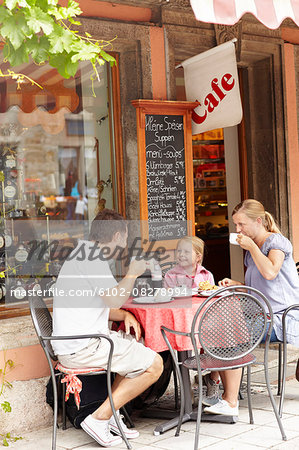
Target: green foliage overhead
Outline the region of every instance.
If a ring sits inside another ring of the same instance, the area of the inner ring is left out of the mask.
[[[79,61],[88,61],[92,64],[95,76],[98,77],[97,65],[103,65],[106,61],[113,65],[116,60],[102,49],[108,46],[111,42],[94,40],[89,33],[80,34],[79,30],[80,23],[77,18],[82,12],[77,1],[69,0],[67,7],[58,6],[58,0],[4,0],[0,8],[0,37],[4,43],[3,53],[5,59],[14,67],[28,62],[30,57],[37,64],[49,63],[53,67],[65,78],[74,76],[78,68]],[[72,25],[76,25],[77,30],[70,29]],[[15,72],[10,72],[9,76]]]

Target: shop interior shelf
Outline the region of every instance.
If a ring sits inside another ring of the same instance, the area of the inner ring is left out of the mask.
[[[193,165],[199,165],[203,163],[206,164],[206,163],[210,164],[219,163],[224,163],[224,158],[214,158],[216,159],[210,158],[204,158],[199,159],[193,159]]]
[[[201,144],[205,145],[212,144],[218,145],[219,144],[223,144],[224,142],[224,140],[194,140],[193,139],[192,144],[197,144],[195,145]]]
[[[211,191],[209,190],[214,191],[212,192],[219,190],[217,191],[222,191],[222,192],[226,190],[226,189],[225,185],[224,187],[211,187],[205,188],[207,187],[200,188],[196,188],[195,187],[194,192]]]

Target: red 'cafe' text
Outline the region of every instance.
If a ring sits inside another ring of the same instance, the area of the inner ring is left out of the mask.
[[[235,80],[230,73],[227,73],[222,76],[221,81],[221,86],[220,88],[218,78],[214,78],[211,83],[212,92],[208,93],[204,100],[204,104],[206,108],[204,114],[202,115],[197,114],[193,109],[192,113],[192,119],[195,123],[200,124],[204,122],[207,117],[208,113],[214,112],[213,111],[225,97],[227,92],[231,91],[235,84]]]

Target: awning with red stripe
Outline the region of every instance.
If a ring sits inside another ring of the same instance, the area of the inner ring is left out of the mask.
[[[251,13],[261,22],[267,27],[271,29],[275,29],[279,27],[282,21],[287,18],[291,18],[299,27],[299,0],[190,0],[194,12],[197,20],[217,24],[232,25],[239,21],[240,18],[246,13]]]

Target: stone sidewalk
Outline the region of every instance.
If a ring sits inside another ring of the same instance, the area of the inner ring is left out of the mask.
[[[286,393],[284,406],[283,423],[288,441],[282,441],[280,432],[266,392],[263,375],[259,366],[255,366],[252,380],[254,425],[249,424],[247,404],[246,398],[240,402],[239,420],[236,424],[202,423],[200,433],[200,449],[208,448],[212,450],[232,450],[269,449],[294,450],[299,448],[299,384],[294,376],[297,359],[299,355],[298,349],[289,350]],[[194,444],[195,422],[190,422],[183,424],[181,433],[179,437],[174,437],[174,429],[158,436],[153,436],[153,429],[161,421],[140,417],[136,414],[133,418],[136,427],[141,435],[135,440],[131,441],[134,450],[192,450]],[[67,430],[58,429],[57,450],[90,450],[98,448],[102,448],[82,430],[77,430],[69,424]],[[23,433],[23,439],[9,445],[12,450],[51,450],[51,427],[28,433]],[[276,400],[277,376],[277,352],[273,349],[270,353],[270,378]],[[160,403],[173,403],[173,390],[170,388]],[[112,448],[119,449],[126,449],[124,442],[121,446]]]

